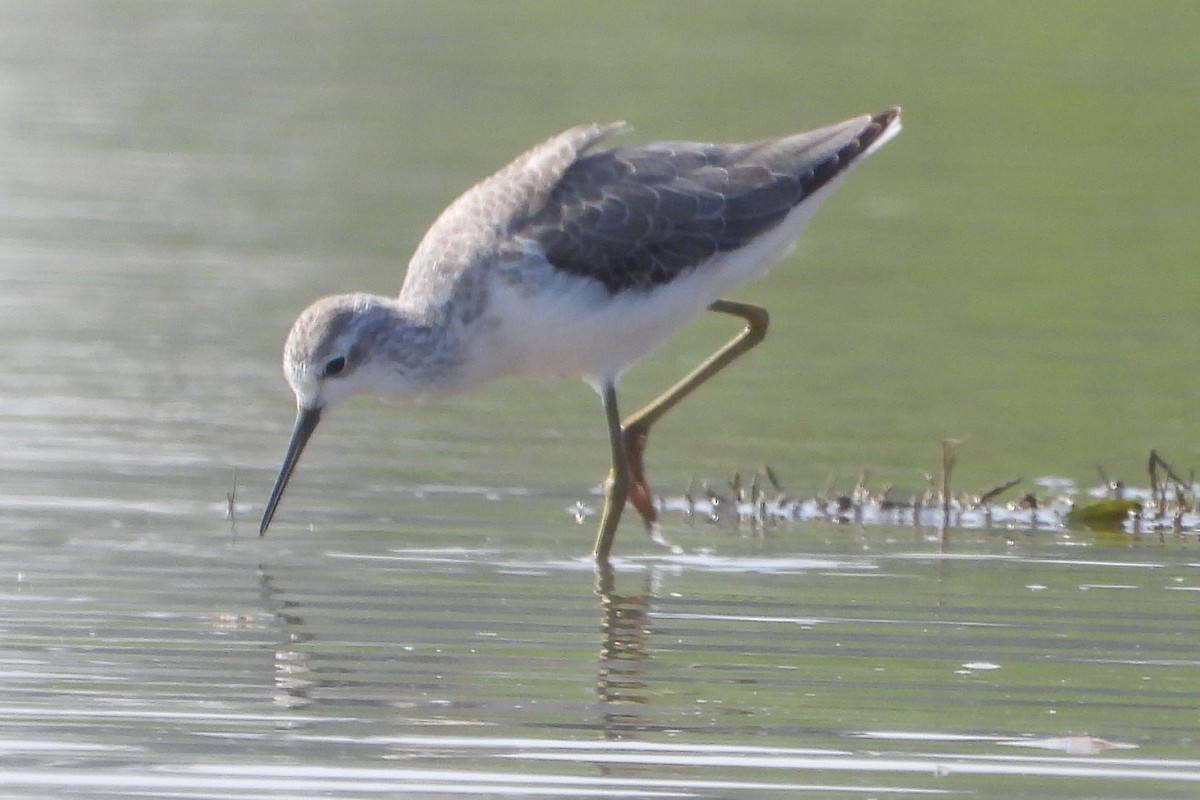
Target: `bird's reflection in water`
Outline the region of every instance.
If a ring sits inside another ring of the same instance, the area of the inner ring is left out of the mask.
[[[632,738],[644,728],[641,707],[648,702],[647,691],[646,661],[650,658],[649,641],[652,632],[650,614],[652,572],[646,572],[641,592],[637,594],[619,594],[615,592],[615,574],[610,565],[597,566],[595,586],[597,595],[601,598],[602,619],[601,626],[602,638],[597,688],[603,714],[603,729],[607,739],[614,740]]]
[[[660,572],[650,569],[626,581],[635,591],[621,593],[615,592],[616,576],[611,567],[597,568],[594,587],[600,599],[601,618],[598,674],[596,688],[601,716],[597,725],[608,740],[630,739],[647,730],[649,724],[645,717],[646,705],[652,700],[648,674],[652,630],[650,613]],[[273,614],[281,635],[274,648],[273,683],[275,705],[281,708],[298,709],[313,706],[321,690],[338,686],[327,676],[320,678],[311,660],[311,645],[315,635],[299,601],[285,598],[269,568],[260,564],[257,577],[263,608]],[[337,702],[329,697],[323,697],[321,703]],[[364,701],[360,696],[356,701],[360,708]]]

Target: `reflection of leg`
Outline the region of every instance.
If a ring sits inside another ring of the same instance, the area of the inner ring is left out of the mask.
[[[606,382],[602,388],[602,399],[609,434],[612,466],[605,484],[605,501],[593,554],[599,567],[607,568],[612,544],[627,497],[629,484],[629,472],[616,397],[615,386],[612,382]]]
[[[709,310],[740,317],[746,324],[745,328],[660,396],[621,423],[624,457],[627,468],[627,492],[629,502],[635,507],[649,529],[653,530],[657,517],[650,488],[645,476],[644,454],[651,425],[682,400],[696,388],[764,339],[768,328],[769,316],[765,309],[754,305],[725,300],[718,300],[709,306]]]
[[[644,573],[642,590],[635,594],[616,594],[615,578],[611,567],[596,565],[596,592],[601,600],[601,641],[596,691],[599,697],[604,735],[609,740],[633,739],[644,729],[645,721],[640,706],[649,701],[648,677],[644,662],[648,659],[651,630],[650,607],[652,570]]]

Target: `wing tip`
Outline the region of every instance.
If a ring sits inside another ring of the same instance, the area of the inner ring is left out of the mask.
[[[897,135],[902,130],[901,119],[901,109],[900,105],[895,105],[871,117],[868,124],[858,138],[862,149],[860,157],[864,157],[881,147]]]

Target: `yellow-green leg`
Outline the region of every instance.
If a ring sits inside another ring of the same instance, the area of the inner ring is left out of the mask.
[[[622,422],[617,408],[615,386],[606,384],[602,392],[613,460],[606,487],[604,508],[594,552],[597,562],[607,563],[625,500],[629,498],[649,528],[653,527],[657,515],[644,472],[644,453],[650,427],[696,388],[763,340],[768,329],[769,315],[763,307],[727,300],[716,300],[708,310],[740,317],[746,324],[743,330],[657,398]]]
[[[617,405],[615,385],[609,381],[602,388],[602,400],[609,434],[612,464],[605,486],[605,500],[598,534],[594,549],[595,560],[600,564],[607,565],[611,548],[628,493],[629,476],[619,411]]]

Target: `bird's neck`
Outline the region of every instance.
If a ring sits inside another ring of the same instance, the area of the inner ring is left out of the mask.
[[[460,391],[480,382],[471,378],[468,363],[467,332],[461,322],[443,308],[414,308],[399,301],[387,299],[388,315],[372,321],[367,339],[372,352],[370,387],[378,393],[400,398],[415,398],[432,397]]]

